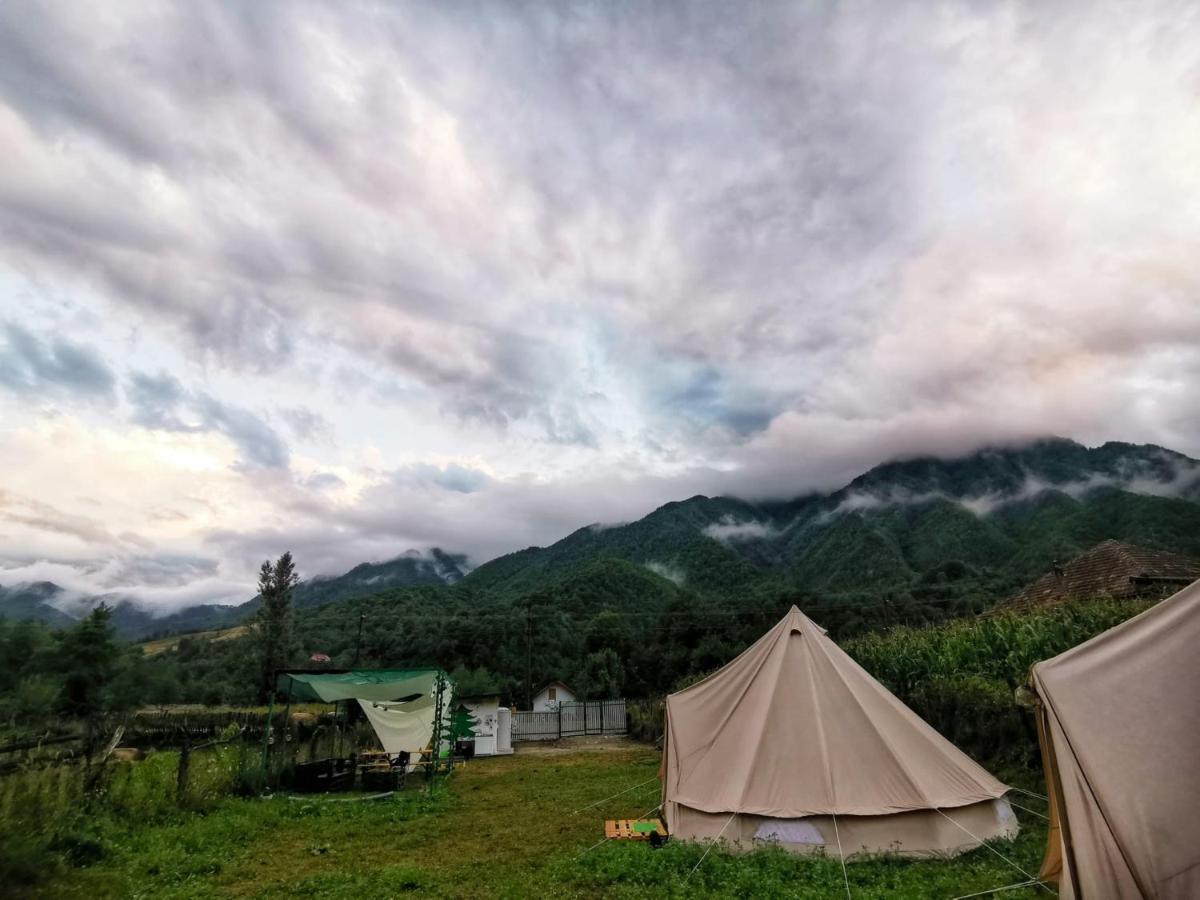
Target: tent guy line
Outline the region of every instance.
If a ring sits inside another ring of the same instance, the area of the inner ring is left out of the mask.
[[[699,867],[712,849],[720,840],[728,826],[733,820],[736,815],[736,812],[730,814],[729,818],[715,839],[709,842],[707,847],[702,855],[685,879],[686,882]]]
[[[848,900],[851,900],[851,893],[848,881],[845,856],[840,837],[840,831],[838,827],[836,813],[832,816],[838,847],[845,889]]]
[[[1010,804],[1018,809],[1022,810],[1048,822],[1050,818],[1046,815],[1016,803],[1010,800]]]
[[[970,900],[970,898],[982,897],[1006,891],[1013,890],[1041,883],[1036,880],[1028,880],[1023,882],[1006,885],[953,898],[953,900]]]
[[[574,859],[578,860],[606,842],[615,839],[611,836],[606,836],[577,855]],[[637,819],[644,819],[651,814],[661,809],[661,803],[637,817]]]
[[[657,775],[652,778],[596,802],[572,811],[572,815],[591,809],[602,804],[653,782],[659,781]]]
[[[934,808],[937,812],[961,830],[966,833],[980,844],[988,848],[990,851],[1010,865],[1027,878],[1036,883],[1049,893],[1054,894],[1054,892],[1039,881],[1033,876],[1016,863],[996,850],[989,842],[980,839],[961,824],[945,814],[941,809]]]

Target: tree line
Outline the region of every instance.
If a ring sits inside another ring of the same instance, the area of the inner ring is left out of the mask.
[[[314,666],[313,655],[328,656],[330,668],[440,666],[450,672],[461,694],[500,691],[505,702],[521,708],[547,680],[566,680],[582,698],[644,697],[662,694],[688,678],[724,664],[771,627],[794,601],[839,639],[896,624],[920,625],[982,609],[985,599],[958,591],[955,567],[950,566],[915,594],[845,595],[832,599],[764,588],[730,598],[696,593],[629,561],[608,558],[586,561],[565,575],[522,590],[454,585],[399,588],[296,613],[291,598],[298,579],[290,552],[262,565],[257,586],[262,602],[243,636],[221,639],[184,635],[172,649],[150,656],[114,638],[110,612],[101,606],[73,628],[59,632],[31,623],[0,623],[0,713],[11,726],[49,712],[76,716],[125,710],[140,706],[182,703],[241,706],[265,703],[273,686],[273,671],[289,666]]]

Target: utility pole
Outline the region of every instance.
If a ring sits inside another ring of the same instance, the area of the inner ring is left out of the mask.
[[[532,598],[527,606],[527,693],[528,709],[532,711],[532,702],[533,698],[532,685]]]
[[[360,613],[359,622],[353,664],[356,668],[359,663],[363,629],[364,621],[365,623],[366,613]]]

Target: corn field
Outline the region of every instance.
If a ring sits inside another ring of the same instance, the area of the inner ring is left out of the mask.
[[[1027,684],[1031,665],[1061,653],[1122,622],[1150,606],[1148,601],[1101,598],[1030,611],[1007,613],[957,621],[922,629],[899,627],[847,641],[844,648],[861,665],[949,739],[980,760],[1036,766],[1039,760],[1032,713],[1017,702],[1016,691]]]

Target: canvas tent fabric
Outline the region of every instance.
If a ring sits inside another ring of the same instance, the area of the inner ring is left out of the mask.
[[[305,673],[282,672],[276,687],[294,701],[333,703],[346,700],[357,700],[385,750],[392,755],[407,750],[415,763],[432,738],[439,678],[443,685],[444,727],[452,689],[451,681],[441,669],[367,669],[336,673],[331,672]]]
[[[430,744],[436,707],[432,694],[425,694],[419,699],[404,703],[393,703],[362,700],[358,702],[385,750],[392,755],[405,751],[410,752],[413,763],[417,761],[421,752]],[[443,734],[448,730],[448,716],[443,714]]]
[[[278,677],[277,687],[279,692],[288,696],[295,702],[322,702],[331,703],[347,700],[395,701],[414,695],[432,694],[439,675],[448,679],[441,670],[434,668],[416,669],[364,669],[341,672],[281,672]]]
[[[1051,801],[1051,833],[1041,877],[1059,880],[1060,897],[1107,898],[1200,898],[1200,642],[1200,585],[1199,581],[1130,620],[1054,658],[1033,666],[1032,677],[1039,700],[1039,729]]]
[[[977,846],[983,840],[1016,834],[1017,822],[1003,796],[1008,789],[911,711],[848,656],[795,606],[775,627],[733,661],[703,681],[666,698],[666,746],[662,771],[664,811],[670,833],[684,839],[722,838],[742,848],[769,841],[797,851],[823,849],[827,854],[848,856],[866,852],[949,854]]]

